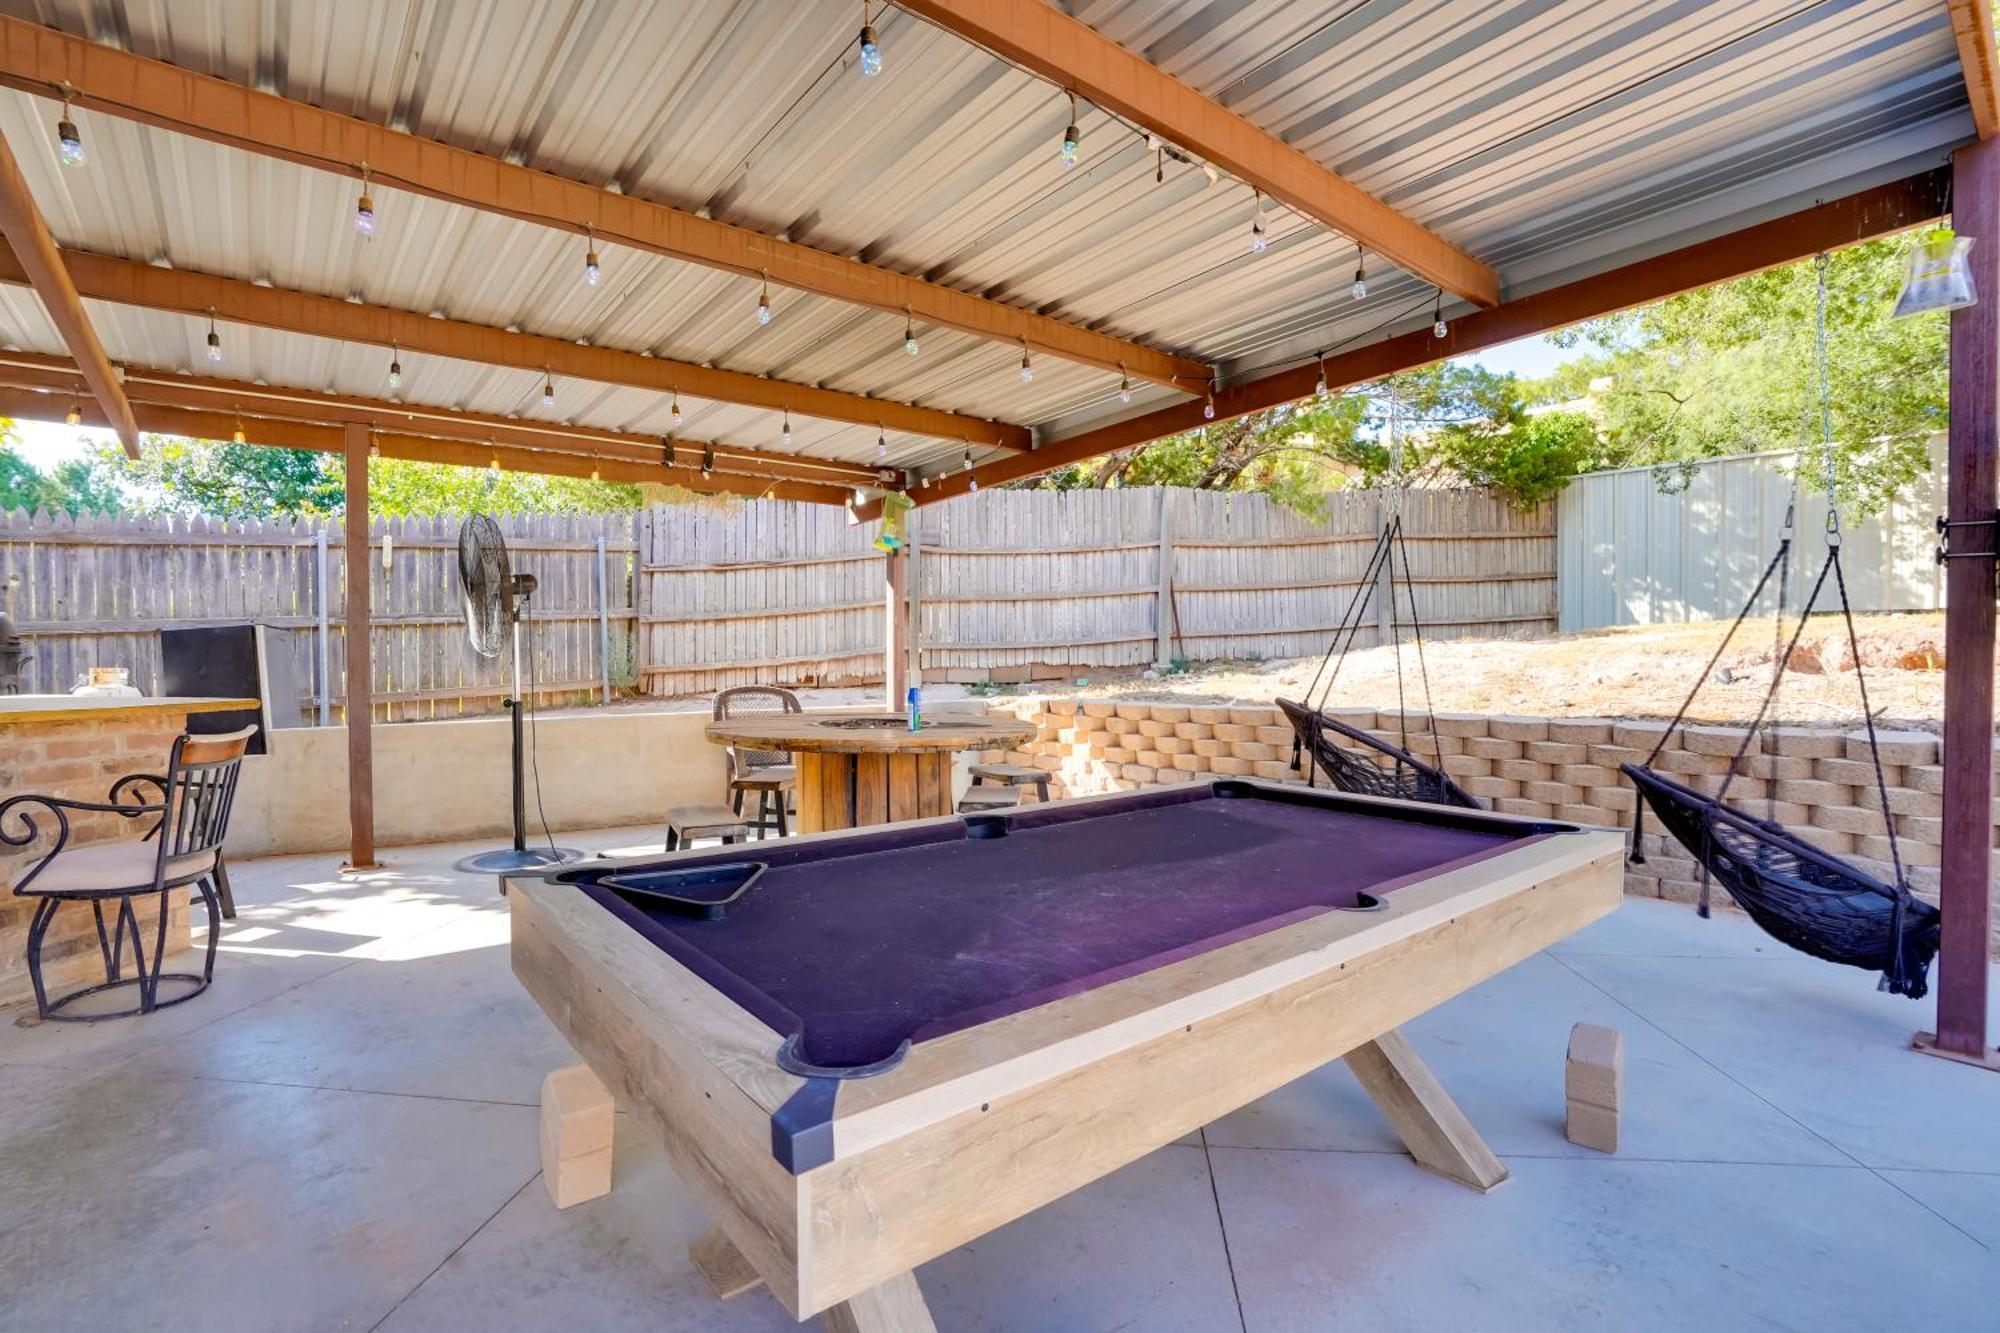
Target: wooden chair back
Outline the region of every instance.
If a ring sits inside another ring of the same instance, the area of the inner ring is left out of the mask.
[[[163,858],[176,858],[219,849],[226,834],[241,765],[250,738],[259,729],[254,724],[234,732],[214,735],[183,735],[175,741],[165,781],[165,809],[159,829]]]

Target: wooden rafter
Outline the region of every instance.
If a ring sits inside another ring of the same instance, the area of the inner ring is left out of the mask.
[[[78,293],[88,298],[275,329],[566,376],[766,409],[961,442],[1024,450],[1031,446],[1031,433],[1023,427],[935,409],[569,341],[189,271],[167,268],[71,249],[63,256]],[[0,283],[29,281],[21,257],[0,247]]]
[[[496,462],[507,471],[618,482],[675,485],[697,492],[845,505],[852,493],[845,487],[717,471],[704,478],[698,467],[668,467],[662,464],[502,444],[489,446],[388,429],[371,430],[371,442],[383,457],[477,468]],[[337,453],[345,451],[345,426],[157,405],[143,401],[132,404],[136,420],[143,431],[198,439],[225,440],[240,428],[249,444]],[[0,417],[55,422],[65,420],[70,401],[58,394],[0,384]],[[80,404],[84,425],[106,425],[100,408]]]
[[[1219,390],[1215,396],[1216,418],[1205,419],[1199,402],[1173,405],[1043,445],[1030,455],[1009,456],[937,478],[911,496],[921,505],[950,499],[977,486],[1001,484],[1311,396],[1322,373],[1329,389],[1341,389],[1771,268],[1817,253],[1919,225],[1943,214],[1950,172],[1937,169],[1462,317],[1441,340],[1426,328]],[[879,501],[856,508],[857,517],[871,519],[879,514]]]
[[[1211,162],[1266,194],[1432,283],[1483,308],[1499,304],[1499,277],[1490,267],[1274,136],[1043,0],[897,0],[900,7],[981,46]]]
[[[74,358],[79,372],[130,458],[139,458],[139,430],[117,376],[89,320],[77,290],[31,194],[10,146],[0,137],[0,230],[13,250],[20,280],[32,286],[58,333]]]
[[[894,314],[909,313],[921,320],[1012,345],[1023,343],[1051,355],[1197,393],[1209,383],[1209,369],[1198,361],[840,255],[399,131],[194,72],[15,18],[0,18],[0,84],[51,97],[67,85],[81,107],[357,179],[365,162],[373,180],[412,192],[527,222],[593,233],[600,239]]]
[[[1997,55],[1992,0],[1946,0],[1978,138],[1985,141],[2000,133],[2000,54]]]

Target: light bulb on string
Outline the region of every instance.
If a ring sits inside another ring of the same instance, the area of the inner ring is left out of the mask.
[[[1033,378],[1033,370],[1029,348],[1025,336],[1022,340],[1022,354],[1019,369],[1019,376],[1022,382],[1031,382]]]
[[[864,77],[875,77],[881,73],[883,66],[882,53],[875,29],[870,22],[870,5],[864,0],[863,7],[863,23],[858,40],[859,64]]]
[[[498,476],[500,469],[500,462],[495,448],[490,454],[488,467],[489,475],[489,482]],[[492,448],[490,442],[488,447]]]
[[[83,414],[79,403],[73,402],[68,411],[65,418],[66,424],[71,427],[80,427],[83,421]]]
[[[670,435],[662,437],[661,442],[663,453],[663,466],[669,469],[678,467],[676,449],[673,437]]]
[[[969,472],[973,469],[974,463],[972,452],[968,443],[964,450],[962,458],[962,471]]]
[[[600,475],[599,468],[594,462],[590,475],[590,480],[595,483],[600,481]]]
[[[240,416],[237,416],[232,433],[232,442],[240,445],[246,443],[246,434]]]
[[[1207,393],[1204,403],[1203,415],[1205,420],[1213,420],[1216,414],[1216,408],[1212,389]]]
[[[907,355],[914,357],[919,354],[919,343],[914,330],[912,313],[906,306],[906,325],[903,349]]]
[[[677,388],[674,393],[670,410],[670,426],[677,431],[681,427],[683,420],[683,414],[678,399]]]
[[[392,393],[401,387],[403,374],[399,359],[399,351],[392,346],[392,359],[388,372],[387,381],[388,387]]]
[[[1268,241],[1264,225],[1260,191],[1253,191],[1253,214],[1249,247],[1252,253],[1262,253],[1267,249]]]
[[[1326,376],[1324,360],[1324,353],[1318,353],[1316,357],[1318,367],[1315,388],[1315,394],[1321,397],[1325,396],[1328,390],[1328,384]]]
[[[783,418],[781,433],[781,447],[788,450],[792,447],[792,431],[789,421],[789,413],[787,409]]]
[[[63,92],[63,108],[57,127],[58,148],[61,162],[67,166],[82,166],[86,160],[86,154],[78,129],[71,116],[73,92],[66,83]]]
[[[595,247],[593,229],[585,227],[586,251],[584,273],[584,280],[587,285],[593,287],[599,285],[601,270],[598,253]]]
[[[1357,301],[1365,299],[1368,294],[1365,273],[1365,251],[1357,249],[1357,265],[1352,290],[1353,298]]]
[[[221,341],[215,325],[214,314],[212,308],[209,313],[209,324],[206,340],[206,358],[213,363],[220,363],[223,359],[223,353]]]
[[[760,327],[768,325],[772,319],[772,311],[768,291],[768,278],[766,275],[760,289],[760,295],[756,311],[756,322]]]
[[[369,458],[378,460],[381,456],[381,448],[378,440],[371,435],[369,449]]]
[[[545,381],[542,391],[542,404],[544,408],[553,408],[555,404],[555,392],[551,376],[545,367]]]
[[[1432,327],[1433,338],[1442,339],[1448,335],[1449,330],[1447,322],[1442,315],[1441,307],[1443,290],[1439,289],[1434,306],[1434,319]]]
[[[1133,394],[1133,388],[1129,375],[1121,364],[1121,380],[1119,388],[1119,396],[1121,403],[1131,403]]]
[[[370,189],[370,173],[365,163],[360,169],[362,187],[357,203],[354,218],[354,229],[365,238],[372,237],[375,231],[376,221],[374,203]]]
[[[701,474],[705,479],[711,476],[713,472],[716,458],[714,444],[710,442],[705,444],[702,457]]]
[[[1077,166],[1080,149],[1080,131],[1076,123],[1077,115],[1077,100],[1074,92],[1070,92],[1070,123],[1066,126],[1059,150],[1059,166],[1066,171]]]
[[[887,449],[886,435],[878,428],[878,438],[876,446],[876,455],[878,459],[886,457]]]

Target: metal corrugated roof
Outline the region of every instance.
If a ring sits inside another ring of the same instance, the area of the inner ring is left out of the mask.
[[[1086,106],[1083,167],[1060,172],[1053,148],[1070,111],[1059,90],[897,10],[878,18],[888,69],[863,80],[851,65],[859,7],[813,0],[568,0],[372,0],[215,5],[196,0],[0,0],[6,12],[213,75],[672,204],[1200,358],[1232,377],[1429,321],[1431,287],[1371,260],[1369,300],[1352,301],[1353,245],[1268,203],[1269,252],[1248,253],[1249,188],[1170,161],[1161,184],[1141,136]],[[1069,11],[1497,267],[1511,296],[1940,160],[1972,130],[1945,6],[1920,0],[1078,0]],[[80,172],[56,166],[50,100],[0,93],[0,122],[62,244],[1035,425],[1051,436],[1169,399],[1145,385],[1122,407],[1114,375],[1041,356],[1023,384],[1016,349],[920,325],[921,356],[903,355],[901,318],[774,288],[775,322],[757,327],[756,282],[607,244],[601,286],[582,284],[582,238],[377,186],[378,234],[366,243],[351,228],[354,181],[100,115],[79,113],[91,160]],[[382,397],[386,354],[263,329],[225,328],[231,375]],[[403,354],[407,399],[540,417],[540,375]],[[149,365],[200,368],[200,321],[93,304],[111,354]],[[668,407],[658,394],[604,385],[559,384],[557,416],[600,427],[663,431]],[[770,412],[684,399],[685,437],[776,449],[781,424]],[[875,430],[795,418],[795,450],[872,463]],[[32,298],[0,292],[0,339],[36,351],[62,351]],[[959,445],[892,434],[890,463],[945,462]]]

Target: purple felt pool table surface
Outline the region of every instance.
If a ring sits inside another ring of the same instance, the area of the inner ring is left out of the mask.
[[[856,1075],[888,1067],[912,1044],[1097,987],[1326,912],[1371,911],[1401,887],[1575,826],[1501,820],[1435,807],[1400,807],[1298,788],[1218,781],[1078,803],[673,857],[657,867],[680,869],[761,861],[765,870],[720,919],[702,919],[601,884],[605,869],[585,868],[558,874],[788,1040],[782,1060],[796,1073]],[[652,866],[624,863],[616,871],[642,877]]]

